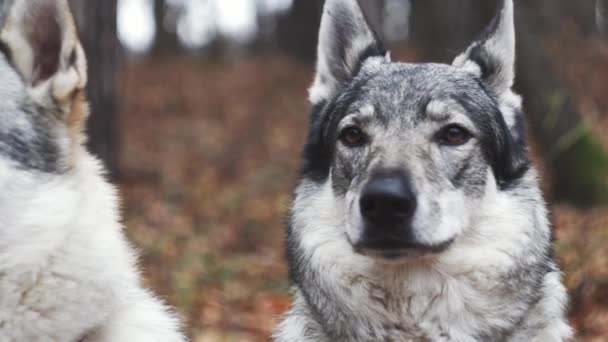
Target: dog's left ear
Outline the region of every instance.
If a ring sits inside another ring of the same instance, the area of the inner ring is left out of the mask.
[[[509,94],[513,85],[515,76],[516,42],[515,36],[514,13],[514,6],[512,0],[502,0],[500,10],[480,39],[475,42],[462,54],[457,57],[453,63],[453,65],[464,69],[478,76],[483,82],[499,99],[505,95]]]
[[[341,86],[349,82],[356,76],[362,65],[368,58],[373,57],[389,58],[379,35],[379,28],[372,26],[381,19],[382,9],[381,5],[382,1],[372,0],[359,1],[355,0],[326,0],[322,17],[319,38],[317,69],[314,83],[310,90],[310,102],[314,105],[327,101],[337,93]],[[359,2],[364,3],[365,12],[360,5]]]
[[[49,96],[55,103],[68,101],[75,92],[84,89],[87,80],[85,55],[78,38],[74,21],[67,0],[0,0],[1,20],[0,42],[8,49],[10,59],[12,64],[22,77],[26,86],[36,98],[45,102]]]

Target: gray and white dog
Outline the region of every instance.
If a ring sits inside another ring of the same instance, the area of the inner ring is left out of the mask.
[[[565,317],[567,295],[552,250],[552,232],[535,171],[528,163],[520,98],[513,91],[515,56],[514,6],[512,0],[503,0],[498,14],[486,32],[450,65],[391,63],[387,52],[355,0],[326,0],[321,27],[316,78],[309,95],[313,106],[309,139],[305,148],[302,178],[296,190],[287,237],[289,266],[294,288],[294,303],[274,334],[275,341],[561,341],[572,339],[572,331]]]
[[[136,253],[123,234],[115,190],[105,179],[103,166],[85,149],[83,127],[89,112],[84,92],[87,81],[86,58],[78,38],[67,0],[0,0],[0,342],[185,342],[179,321],[174,312],[141,285]]]

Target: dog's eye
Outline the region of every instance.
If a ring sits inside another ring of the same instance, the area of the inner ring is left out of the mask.
[[[449,146],[460,146],[468,142],[472,136],[466,129],[458,125],[449,125],[442,130],[439,134],[439,142],[444,145]]]
[[[357,147],[361,146],[365,144],[367,138],[361,129],[355,126],[350,126],[343,129],[340,134],[339,139],[345,146],[350,147]]]

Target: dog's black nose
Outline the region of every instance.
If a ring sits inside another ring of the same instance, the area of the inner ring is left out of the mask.
[[[360,206],[362,215],[367,223],[380,228],[387,229],[403,227],[403,224],[407,224],[413,217],[417,204],[415,195],[408,179],[404,174],[392,172],[374,175],[365,187],[360,198]]]

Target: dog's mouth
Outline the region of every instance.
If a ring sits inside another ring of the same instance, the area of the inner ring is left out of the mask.
[[[372,257],[394,260],[405,258],[414,258],[438,254],[448,249],[454,241],[454,238],[438,244],[425,244],[417,242],[399,240],[397,239],[384,239],[380,239],[364,241],[355,246],[355,251],[360,254]]]

